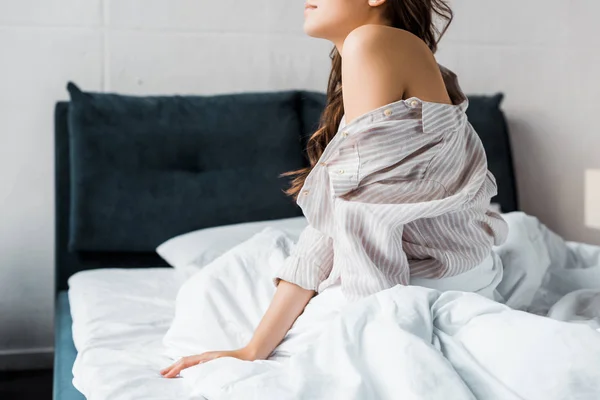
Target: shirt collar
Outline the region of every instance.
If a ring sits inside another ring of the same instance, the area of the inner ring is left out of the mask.
[[[468,98],[457,104],[451,104],[431,102],[425,101],[417,97],[412,97],[384,105],[368,112],[354,119],[350,124],[346,124],[345,115],[342,118],[338,131],[343,129],[346,132],[351,133],[362,129],[372,124],[382,122],[401,120],[405,119],[404,116],[416,110],[420,110],[423,121],[423,128],[424,132],[431,132],[436,129],[444,131],[457,129],[466,119],[466,111],[469,105]],[[444,122],[443,125],[438,122]]]

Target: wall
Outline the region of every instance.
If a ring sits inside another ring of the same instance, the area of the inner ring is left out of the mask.
[[[303,2],[290,3],[274,0],[239,1],[233,0],[103,0],[0,0],[0,172],[0,290],[0,369],[50,365],[52,346],[53,282],[53,106],[58,99],[66,99],[66,81],[72,80],[87,90],[117,91],[137,94],[160,93],[188,93],[203,94],[300,88],[319,90],[325,87],[328,74],[330,44],[324,41],[312,40],[302,34]]]
[[[509,118],[521,205],[523,210],[538,217],[551,228],[570,240],[583,241],[600,244],[600,231],[584,228],[584,169],[600,167],[600,131],[595,119],[600,109],[600,80],[597,73],[600,68],[600,28],[597,19],[600,14],[600,3],[596,0],[501,0],[457,0],[453,2],[456,18],[448,37],[444,39],[438,59],[456,71],[467,93],[504,91],[506,97],[503,107]]]
[[[71,79],[87,90],[117,91],[138,94],[163,93],[216,93],[297,88],[324,90],[327,78],[329,43],[304,37],[301,30],[303,2],[270,0],[241,1],[175,0],[0,0],[0,171],[0,311],[0,369],[49,365],[52,348],[53,274],[53,150],[52,114],[54,101],[66,98],[65,83]],[[466,93],[506,93],[505,109],[509,116],[522,209],[535,215],[569,239],[600,243],[600,234],[583,227],[583,170],[589,167],[600,167],[600,160],[595,153],[600,146],[600,137],[591,121],[600,104],[600,85],[594,73],[600,66],[600,54],[592,50],[600,45],[600,33],[594,19],[600,12],[598,0],[465,0],[455,1],[456,21],[440,48],[439,61],[458,72]]]

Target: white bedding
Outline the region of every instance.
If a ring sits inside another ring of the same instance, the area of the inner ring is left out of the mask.
[[[589,327],[557,321],[514,310],[475,294],[455,292],[440,293],[427,288],[398,286],[360,301],[329,322],[323,332],[307,349],[292,356],[286,364],[250,363],[233,359],[224,359],[190,368],[183,376],[195,393],[204,394],[210,399],[279,400],[310,399],[366,399],[463,400],[470,399],[493,400],[598,400],[600,393],[600,335]]]
[[[170,268],[154,269],[106,269],[81,272],[69,279],[69,298],[73,320],[73,338],[78,354],[73,370],[75,387],[85,395],[88,400],[130,400],[135,399],[154,400],[190,400],[189,390],[180,379],[166,380],[158,372],[172,361],[163,356],[162,338],[169,327],[174,314],[175,298],[181,282],[177,281],[175,272]]]
[[[74,369],[74,385],[90,399],[203,399],[202,394],[211,400],[221,398],[298,399],[341,398],[347,399],[396,398],[399,392],[407,399],[583,399],[597,400],[600,396],[600,334],[584,324],[597,328],[600,317],[593,319],[600,293],[600,247],[575,244],[564,245],[528,217],[514,215],[508,218],[516,238],[497,250],[502,255],[506,270],[502,294],[514,308],[530,308],[543,314],[553,305],[551,312],[557,319],[575,320],[581,324],[563,323],[510,310],[505,306],[471,294],[441,293],[422,288],[394,288],[363,300],[358,305],[330,320],[325,333],[300,354],[283,363],[264,362],[250,363],[229,359],[217,360],[189,370],[183,379],[166,380],[157,372],[171,361],[164,353],[177,354],[177,341],[191,349],[195,335],[187,335],[186,344],[175,333],[168,349],[161,344],[175,313],[175,298],[182,283],[172,269],[136,270],[100,270],[83,272],[71,277],[69,295],[74,323],[74,340],[79,353]],[[259,259],[260,245],[244,250],[240,246],[229,264],[244,271],[244,261]],[[567,296],[555,304],[564,295],[578,289],[589,289],[578,296]],[[269,293],[261,288],[257,296],[263,304]],[[198,327],[198,315],[187,315]],[[240,280],[242,290],[250,281]],[[214,268],[222,259],[204,268]],[[200,290],[197,295],[201,302],[204,291]],[[179,332],[185,331],[185,324],[180,324]]]

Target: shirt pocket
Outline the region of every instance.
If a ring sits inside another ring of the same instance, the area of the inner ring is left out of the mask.
[[[378,152],[364,152],[359,150],[360,159],[359,172],[359,186],[385,181],[389,184],[395,181],[400,182],[410,182],[422,180],[426,177],[427,170],[432,160],[439,154],[445,143],[445,134],[431,134],[415,133],[398,139],[393,145]]]
[[[356,143],[349,143],[340,146],[334,157],[331,158],[330,161],[319,166],[327,169],[332,197],[339,197],[352,191],[358,187],[359,179],[359,175],[360,159],[358,151],[358,147]]]

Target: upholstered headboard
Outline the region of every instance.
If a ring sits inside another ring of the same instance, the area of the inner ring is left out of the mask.
[[[204,227],[298,216],[301,212],[291,199],[282,193],[288,182],[278,174],[307,165],[304,152],[307,136],[315,130],[326,97],[319,93],[294,91],[273,93],[252,93],[216,96],[183,96],[137,97],[83,92],[70,83],[71,102],[58,102],[55,110],[56,236],[56,288],[66,290],[68,278],[77,271],[102,267],[154,267],[167,265],[154,252],[156,246],[172,236]],[[486,97],[474,96],[470,98],[469,119],[482,138],[490,167],[498,180],[499,194],[495,200],[505,212],[517,209],[512,160],[505,120],[499,108],[501,96]]]

